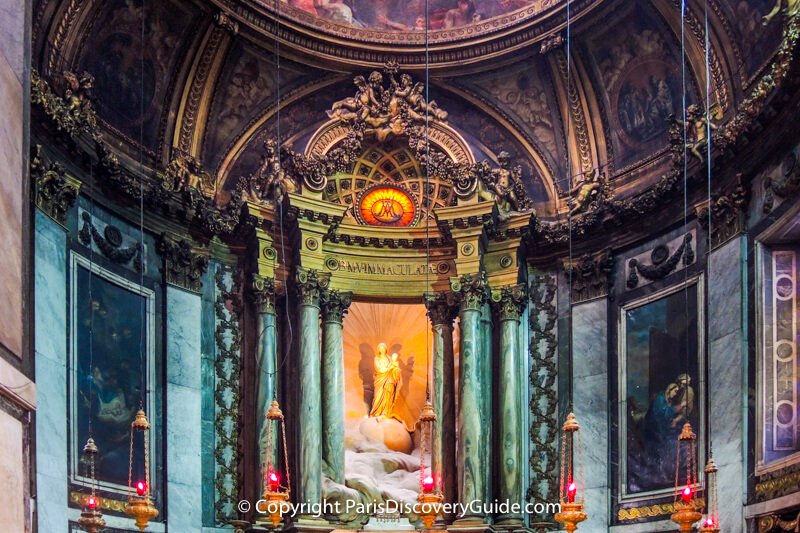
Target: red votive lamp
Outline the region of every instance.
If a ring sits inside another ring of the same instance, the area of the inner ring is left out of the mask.
[[[567,491],[568,503],[574,503],[575,501],[577,490],[576,483],[572,482],[569,483]]]
[[[688,485],[682,492],[681,497],[682,501],[687,504],[691,502],[692,496],[692,491],[691,489]]]
[[[138,481],[136,487],[136,491],[139,496],[144,496],[146,492],[146,488],[147,488],[145,483],[141,481]]]
[[[94,510],[97,506],[97,501],[95,497],[94,496],[90,496],[87,501],[87,507],[90,509]]]
[[[708,517],[706,520],[705,525],[708,527],[712,527],[714,526],[714,522],[712,517]]]
[[[434,484],[434,480],[432,476],[428,474],[423,480],[422,487],[423,485],[423,492],[425,493],[429,493],[433,492]]]
[[[274,471],[269,471],[268,476],[268,484],[270,492],[277,492],[280,486],[280,477],[278,473]]]

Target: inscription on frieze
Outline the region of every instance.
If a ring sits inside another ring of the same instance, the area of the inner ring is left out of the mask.
[[[382,262],[352,261],[330,257],[325,260],[325,268],[330,271],[379,276],[395,277],[402,276],[421,276],[426,274],[426,266],[428,274],[435,275],[443,275],[449,273],[451,267],[450,263],[445,261],[433,262],[427,265],[423,263]]]

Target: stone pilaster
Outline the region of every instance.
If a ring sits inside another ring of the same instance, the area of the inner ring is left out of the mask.
[[[458,309],[455,295],[451,293],[426,294],[425,301],[433,332],[433,380],[432,389],[434,409],[437,415],[435,426],[435,438],[432,449],[435,472],[446,502],[457,502],[456,440],[455,383],[454,366],[453,325]],[[446,520],[451,520],[452,516],[446,516]]]
[[[162,234],[157,245],[157,250],[164,260],[164,265],[162,269],[166,283],[193,292],[201,292],[201,277],[208,267],[209,261],[207,256],[195,252],[190,243],[186,240],[175,241],[169,238],[166,234]]]
[[[322,448],[322,458],[325,474],[334,482],[344,485],[345,435],[344,417],[345,403],[343,331],[343,320],[351,301],[352,293],[327,290],[321,293],[323,324],[322,383],[322,425],[323,429]]]
[[[522,455],[522,444],[521,439],[524,432],[522,427],[521,382],[524,367],[521,358],[519,336],[520,319],[526,304],[525,286],[520,284],[492,290],[491,300],[499,330],[499,377],[498,381],[501,385],[498,391],[499,412],[497,445],[499,473],[495,493],[495,497],[499,502],[512,504],[523,503]],[[496,516],[496,523],[504,525],[522,525],[522,513],[509,513]]]
[[[320,316],[320,304],[321,292],[328,286],[328,279],[315,270],[297,268],[294,283],[298,299],[298,356],[298,406],[297,419],[299,432],[297,442],[299,474],[296,490],[296,502],[313,503],[321,502],[322,473],[321,466],[322,453],[320,444],[322,440],[321,389]]]
[[[481,388],[481,375],[482,353],[480,329],[481,309],[487,299],[487,287],[485,277],[481,274],[451,278],[451,288],[458,298],[460,319],[460,357],[459,402],[457,415],[459,455],[457,459],[458,473],[459,503],[469,506],[471,502],[483,500],[483,489],[488,481],[488,471],[481,465],[488,452],[484,447],[484,435],[488,430],[487,421],[480,416],[482,395],[489,393]],[[481,511],[469,510],[455,522],[465,525],[472,523],[477,525],[485,523],[485,517]]]

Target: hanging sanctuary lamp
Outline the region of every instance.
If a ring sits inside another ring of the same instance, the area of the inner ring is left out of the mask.
[[[87,458],[89,463],[89,468],[91,489],[91,493],[83,499],[81,516],[78,522],[84,530],[90,533],[97,533],[103,529],[106,524],[101,511],[100,499],[96,494],[95,458],[98,452],[98,449],[92,437],[89,437],[83,449],[83,452]]]
[[[717,468],[713,458],[709,457],[704,471],[705,473],[706,516],[702,520],[700,531],[702,533],[720,533],[720,528],[717,489]]]
[[[671,520],[679,525],[679,531],[683,533],[691,533],[694,529],[694,524],[703,516],[696,510],[703,505],[697,498],[697,436],[693,431],[690,423],[686,422],[678,439],[678,448],[676,460],[675,493],[674,512],[671,516]]]
[[[426,469],[425,462],[425,454],[432,450],[435,434],[435,423],[437,418],[430,400],[427,400],[419,417],[421,434],[420,443],[420,491],[418,497],[418,514],[426,529],[431,529],[436,518],[441,515],[444,497],[441,490],[441,480],[437,481],[434,477],[435,467],[433,463],[434,456],[431,452],[431,464]]]
[[[129,483],[128,503],[125,508],[125,513],[133,518],[138,529],[142,532],[147,528],[149,521],[157,517],[159,513],[152,501],[150,491],[149,452],[149,435],[150,425],[144,411],[141,407],[136,414],[134,421],[131,423],[130,436]],[[135,435],[141,433],[143,442],[144,478],[137,480],[134,488],[133,477],[133,465],[135,456],[134,439]]]
[[[576,531],[579,523],[587,519],[588,515],[584,511],[584,497],[578,495],[577,478],[576,474],[582,471],[582,450],[579,431],[581,427],[573,413],[569,413],[562,429],[559,499],[561,511],[555,515],[555,520],[563,525],[564,529],[569,533]]]
[[[265,456],[263,478],[263,490],[262,499],[257,510],[268,517],[273,528],[277,528],[284,514],[289,510],[290,484],[290,477],[286,441],[286,434],[283,414],[276,399],[272,403],[266,415],[267,421],[267,444],[265,450]],[[278,444],[274,440],[274,434],[279,434],[282,438],[284,466],[286,478],[286,483],[282,484],[281,475],[275,460],[278,454]]]

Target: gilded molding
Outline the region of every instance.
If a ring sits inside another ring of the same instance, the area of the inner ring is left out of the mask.
[[[193,250],[191,244],[186,240],[174,241],[162,233],[157,245],[157,250],[164,260],[162,271],[165,277],[166,283],[180,287],[190,291],[199,293],[202,287],[201,278],[209,266],[209,260],[206,255],[198,254]]]
[[[31,70],[31,104],[40,106],[48,117],[55,123],[57,130],[65,132],[74,139],[82,134],[87,134],[96,142],[100,142],[102,138],[99,132],[96,113],[91,102],[91,89],[95,80],[87,73],[77,75],[66,70],[63,74],[66,86],[62,96],[57,95],[48,83],[35,70]]]
[[[104,510],[119,513],[124,513],[127,506],[128,502],[105,497],[100,497],[100,507]],[[69,491],[69,503],[73,506],[81,507],[87,494],[83,492],[73,491]]]
[[[590,136],[584,111],[581,98],[578,92],[574,74],[568,78],[567,73],[567,57],[563,50],[558,50],[553,53],[557,63],[559,72],[566,87],[566,95],[569,112],[572,117],[573,132],[577,146],[580,163],[580,170],[583,172],[588,172],[596,167],[593,161]],[[569,168],[568,173],[573,171]]]
[[[509,286],[497,288],[492,288],[490,292],[490,301],[493,309],[497,315],[500,321],[518,321],[523,313],[528,301],[524,284],[518,284]]]
[[[66,36],[73,24],[84,4],[91,4],[91,1],[79,0],[70,0],[62,15],[58,21],[50,39],[51,43],[47,67],[47,73],[53,73],[61,62],[63,57],[63,47]]]
[[[620,522],[650,518],[668,516],[672,515],[675,511],[675,507],[673,503],[666,503],[664,504],[657,504],[639,507],[622,508],[618,510],[617,518]],[[704,498],[695,498],[694,505],[695,510],[702,511],[705,506],[705,502]]]
[[[800,489],[800,464],[797,463],[786,468],[757,477],[755,485],[755,495],[756,501],[761,502],[773,499],[796,492]]]
[[[429,293],[424,295],[424,303],[427,309],[427,315],[431,322],[432,326],[441,326],[452,327],[458,312],[458,301],[455,295],[451,292],[443,292],[439,293]]]
[[[69,176],[61,164],[57,162],[44,162],[41,153],[41,145],[36,145],[32,151],[30,163],[30,175],[35,188],[35,200],[36,206],[56,221],[63,225],[66,219],[66,214],[75,203],[79,194],[81,182]]]
[[[323,322],[332,322],[342,324],[344,317],[347,313],[352,300],[352,292],[347,292],[327,289],[321,291],[320,298]]]
[[[480,310],[489,297],[489,291],[485,273],[481,272],[478,274],[468,274],[457,277],[450,278],[450,285],[451,289],[458,299],[461,312],[471,310]]]

